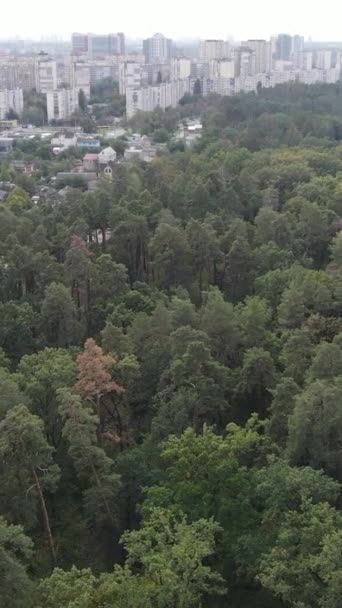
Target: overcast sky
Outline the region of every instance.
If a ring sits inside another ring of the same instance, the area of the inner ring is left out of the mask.
[[[73,31],[88,31],[99,33],[122,31],[129,37],[146,37],[158,31],[176,39],[186,37],[192,38],[233,37],[237,40],[256,37],[268,37],[278,32],[299,33],[317,40],[342,40],[342,0],[327,0],[320,2],[313,0],[284,0],[280,3],[276,0],[163,0],[100,0],[96,2],[89,0],[59,0],[51,3],[46,0],[18,0],[11,2],[1,0],[0,19],[0,38],[22,36],[38,38],[54,34],[67,39]]]

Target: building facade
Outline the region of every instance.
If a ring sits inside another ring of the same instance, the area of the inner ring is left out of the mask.
[[[48,91],[46,95],[47,101],[47,113],[48,121],[57,120],[65,120],[69,119],[78,106],[78,93],[73,89],[64,88],[53,91]]]
[[[201,63],[208,63],[212,60],[218,59],[229,58],[230,56],[230,44],[228,41],[220,40],[212,39],[214,40],[205,40],[200,42],[199,53],[199,59]]]
[[[72,61],[70,69],[70,87],[78,93],[81,89],[85,94],[88,98],[90,95],[90,85],[91,71],[91,67],[89,63],[84,61]]]
[[[126,90],[126,107],[127,117],[130,118],[138,111],[153,111],[157,108],[160,108],[164,110],[168,107],[176,107],[180,99],[187,93],[191,93],[191,83],[190,79],[183,79],[181,80],[164,83],[155,86],[136,88],[138,89],[130,88]]]
[[[255,53],[255,64],[254,66],[255,74],[266,73],[271,72],[272,68],[272,46],[270,41],[263,40],[257,39],[253,40],[251,39],[244,43],[243,42],[243,46],[248,48]]]
[[[121,95],[125,95],[127,89],[138,88],[143,84],[144,70],[144,66],[140,62],[130,61],[124,61],[119,64],[119,91]]]
[[[289,61],[291,57],[293,46],[292,36],[287,34],[279,34],[277,38],[276,45],[276,59],[284,61]]]
[[[35,66],[35,87],[38,92],[43,94],[57,89],[58,84],[57,71],[57,62],[51,59],[48,55],[41,54],[36,57]]]
[[[22,113],[24,107],[23,96],[23,90],[18,88],[16,89],[8,89],[0,90],[0,120],[5,120],[7,115],[10,110],[12,110],[18,114]]]
[[[187,57],[176,57],[171,60],[171,80],[175,80],[187,78],[191,77],[192,64],[191,59]]]
[[[72,53],[75,55],[88,55],[91,59],[107,57],[114,55],[125,55],[125,35],[121,32],[117,33],[110,33],[105,35],[89,33],[86,34],[82,33],[73,33],[71,38],[72,48]]]
[[[165,63],[170,61],[172,56],[172,40],[157,32],[153,37],[143,40],[143,51],[145,58],[145,63],[150,64],[156,63],[159,64]]]

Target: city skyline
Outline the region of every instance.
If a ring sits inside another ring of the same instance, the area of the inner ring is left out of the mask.
[[[0,26],[0,39],[12,39],[16,37],[38,39],[51,36],[68,40],[74,31],[94,32],[101,34],[110,31],[122,31],[130,38],[143,38],[153,35],[157,30],[174,39],[225,38],[232,36],[237,40],[242,40],[250,37],[267,38],[280,32],[301,33],[307,38],[311,37],[315,40],[338,41],[342,38],[338,19],[332,17],[339,15],[339,0],[328,0],[323,11],[313,8],[312,0],[304,0],[300,3],[290,0],[286,4],[286,11],[275,11],[273,2],[269,0],[260,0],[257,4],[251,1],[235,6],[229,6],[221,0],[213,0],[210,5],[210,10],[198,9],[198,3],[192,2],[185,3],[180,0],[174,0],[169,11],[165,11],[165,5],[157,0],[147,0],[143,3],[134,0],[130,3],[122,6],[114,12],[112,3],[108,0],[103,0],[100,11],[86,11],[81,3],[76,1],[72,3],[62,0],[58,4],[58,11],[54,11],[53,20],[45,21],[46,5],[42,0],[33,0],[29,3],[23,4],[13,20],[13,11],[8,4],[2,9],[2,18]]]

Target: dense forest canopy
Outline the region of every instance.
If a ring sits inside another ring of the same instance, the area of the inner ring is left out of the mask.
[[[100,180],[94,193],[73,187],[62,200],[49,194],[32,203],[36,181],[64,160],[53,160],[45,144],[34,142],[20,150],[21,157],[34,157],[40,170],[32,179],[17,175],[3,162],[0,174],[17,184],[0,205],[0,608],[264,608],[339,608],[342,595],[342,527],[341,504],[342,455],[342,86],[292,84],[233,98],[184,98],[179,109],[135,116],[134,127],[151,135],[160,128],[171,133],[178,119],[187,116],[202,116],[204,136],[190,151],[174,145],[151,162],[116,163],[113,180]]]

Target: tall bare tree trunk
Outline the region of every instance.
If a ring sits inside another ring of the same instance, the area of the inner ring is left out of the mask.
[[[31,467],[33,480],[36,488],[39,500],[43,521],[43,523],[48,543],[52,565],[55,566],[56,564],[56,553],[54,541],[50,525],[49,518],[44,497],[41,485],[34,466]]]
[[[115,524],[115,523],[107,501],[105,497],[102,492],[102,484],[98,476],[94,465],[92,461],[91,463],[91,467],[92,471],[95,481],[96,485],[99,489],[101,493],[102,500],[107,514],[114,528]]]

